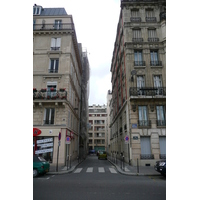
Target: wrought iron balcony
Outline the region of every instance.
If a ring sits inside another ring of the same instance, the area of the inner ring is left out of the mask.
[[[145,61],[134,61],[134,66],[145,66]]]
[[[146,17],[146,22],[156,22],[156,17]]]
[[[143,38],[132,38],[132,42],[143,42]]]
[[[58,99],[62,100],[63,99],[67,99],[67,91],[65,91],[65,89],[56,90],[52,90],[48,91],[46,89],[42,89],[38,91],[35,89],[33,89],[33,100],[39,99],[48,100],[54,100]]]
[[[130,20],[132,22],[141,22],[141,17],[131,17]]]
[[[60,49],[60,47],[51,47],[51,50],[54,51],[59,51]]]
[[[48,69],[49,73],[58,73],[58,69],[49,69],[49,71]]]
[[[142,96],[140,95],[147,96],[154,96],[159,95],[166,96],[166,87],[141,87],[143,88],[135,87],[130,87],[129,92],[130,96]]]
[[[157,126],[166,126],[166,120],[156,120],[157,124]]]
[[[151,126],[151,120],[138,120],[138,127],[147,127]]]
[[[166,20],[166,12],[161,12],[160,15],[160,21]]]
[[[148,42],[159,42],[159,38],[148,38]]]
[[[61,24],[57,25],[59,24],[33,24],[33,30],[74,30],[74,24],[70,23],[65,23]]]
[[[44,122],[44,124],[54,124],[54,120],[49,120],[45,119]]]
[[[162,66],[162,61],[150,61],[150,66]]]
[[[152,154],[141,154],[140,157],[142,159],[154,159],[154,155]]]
[[[166,159],[166,154],[160,154],[159,157],[160,155],[160,159]]]

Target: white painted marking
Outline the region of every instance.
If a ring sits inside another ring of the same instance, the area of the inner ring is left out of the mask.
[[[76,173],[80,173],[83,168],[78,168],[73,172]]]
[[[98,169],[99,173],[104,173],[105,171],[106,170],[102,167],[99,167]]]
[[[125,171],[127,172],[131,171],[126,167],[125,166]]]
[[[88,167],[86,172],[88,173],[89,171],[89,173],[93,172],[93,167],[89,167],[89,169]]]
[[[113,173],[117,173],[115,169],[111,168],[109,168],[110,172]]]

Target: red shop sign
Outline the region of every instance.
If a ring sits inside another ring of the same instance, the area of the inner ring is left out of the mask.
[[[37,128],[33,128],[33,135],[34,137],[40,135],[41,134],[41,130]]]

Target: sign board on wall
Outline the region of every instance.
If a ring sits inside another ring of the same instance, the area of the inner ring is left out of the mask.
[[[53,148],[51,148],[47,149],[37,150],[36,149],[35,154],[40,154],[44,153],[53,152]]]
[[[137,124],[132,124],[132,128],[137,128]]]

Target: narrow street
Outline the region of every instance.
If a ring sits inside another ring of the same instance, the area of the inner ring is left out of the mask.
[[[88,156],[86,160],[77,167],[72,173],[63,175],[46,175],[33,179],[33,199],[38,200],[43,199],[47,199],[51,200],[56,199],[63,200],[61,199],[82,200],[100,200],[105,199],[126,200],[130,199],[151,200],[166,200],[166,179],[161,176],[152,177],[148,176],[127,176],[119,174],[112,164],[106,160],[100,160],[94,155],[92,156]]]

